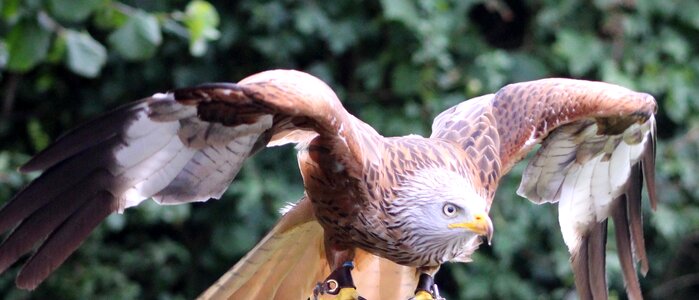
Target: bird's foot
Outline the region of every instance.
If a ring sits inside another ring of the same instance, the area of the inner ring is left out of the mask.
[[[426,291],[419,291],[409,300],[434,300],[434,298],[432,294]]]
[[[415,292],[415,295],[408,300],[447,300],[439,295],[439,290],[437,286],[434,282],[434,280],[432,276],[426,273],[422,273],[419,278],[418,285]]]
[[[360,296],[359,296],[351,276],[351,271],[354,266],[352,262],[347,262],[341,267],[333,271],[324,281],[317,284],[313,291],[314,299],[318,299],[320,295],[328,294],[331,295],[336,295],[335,300],[367,300]]]
[[[342,288],[340,290],[335,298],[335,300],[359,300],[364,298],[360,297],[356,289],[354,288]]]
[[[446,300],[446,299],[440,296],[438,292],[437,290],[434,291],[437,291],[435,294],[425,291],[420,291],[416,292],[414,296],[409,299],[410,300]],[[435,287],[436,289],[436,284]]]

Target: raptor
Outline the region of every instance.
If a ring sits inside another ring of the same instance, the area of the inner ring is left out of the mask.
[[[489,242],[495,230],[488,214],[501,177],[530,152],[536,151],[526,167],[518,193],[535,203],[558,203],[561,231],[570,253],[576,286],[581,299],[607,299],[605,251],[608,218],[614,220],[618,252],[629,298],[642,299],[635,264],[640,261],[641,274],[648,271],[641,221],[641,192],[644,175],[652,208],[657,204],[654,182],[655,121],[656,103],[652,96],[607,83],[555,78],[507,85],[497,92],[462,102],[435,117],[431,136],[385,137],[346,111],[331,88],[315,77],[299,71],[275,70],[255,74],[237,83],[214,83],[162,93],[131,103],[65,134],[21,167],[22,172],[44,171],[0,209],[0,232],[11,231],[0,247],[0,273],[38,245],[15,280],[19,288],[34,289],[58,267],[104,218],[150,198],[161,204],[178,204],[219,198],[236,176],[246,158],[267,147],[296,143],[305,192],[301,200],[288,208],[272,231],[224,276],[200,296],[204,299],[303,299],[331,294],[340,299],[407,299],[434,299],[440,296],[432,278],[445,261],[468,262],[484,236]]]

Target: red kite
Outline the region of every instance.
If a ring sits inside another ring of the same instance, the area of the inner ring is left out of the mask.
[[[547,79],[508,85],[498,92],[465,101],[441,113],[433,123],[431,136],[384,137],[345,110],[333,91],[319,79],[299,71],[277,70],[258,73],[237,83],[212,83],[155,95],[127,105],[66,134],[21,167],[21,172],[45,171],[0,209],[0,233],[15,228],[0,246],[0,273],[37,244],[41,244],[16,277],[19,288],[33,289],[55,270],[105,217],[151,198],[162,204],[177,204],[219,198],[235,177],[245,159],[263,148],[295,142],[299,150],[298,159],[306,194],[295,206],[290,206],[274,229],[245,257],[204,294],[201,298],[260,299],[300,299],[327,294],[339,294],[337,299],[358,299],[357,293],[370,299],[440,298],[432,277],[444,261],[468,262],[481,242],[480,236],[493,237],[493,226],[488,215],[500,178],[537,145],[541,144],[525,170],[518,193],[536,203],[558,203],[561,229],[569,250],[579,296],[583,299],[606,298],[605,257],[607,218],[614,219],[619,255],[629,297],[642,298],[634,264],[640,260],[642,274],[648,270],[641,223],[641,189],[644,174],[651,204],[655,208],[654,161],[656,103],[652,96],[605,83],[565,79]]]

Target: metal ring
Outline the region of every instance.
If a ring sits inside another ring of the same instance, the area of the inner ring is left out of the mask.
[[[332,294],[333,295],[337,294],[337,293],[339,289],[339,284],[337,280],[333,279],[329,279],[325,281],[326,289],[326,290],[328,294]]]

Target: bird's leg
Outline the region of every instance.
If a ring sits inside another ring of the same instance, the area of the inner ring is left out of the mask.
[[[439,293],[438,287],[434,282],[434,277],[430,274],[435,274],[438,268],[434,269],[435,268],[430,269],[420,268],[418,270],[421,272],[414,296],[409,300],[445,300]]]
[[[336,295],[335,300],[365,300],[363,297],[359,296],[355,286],[351,275],[351,271],[354,267],[353,261],[354,255],[354,249],[345,249],[332,245],[326,238],[325,242],[326,246],[326,257],[333,271],[324,281],[317,284],[313,291],[314,299],[318,299],[319,296],[325,294]]]

